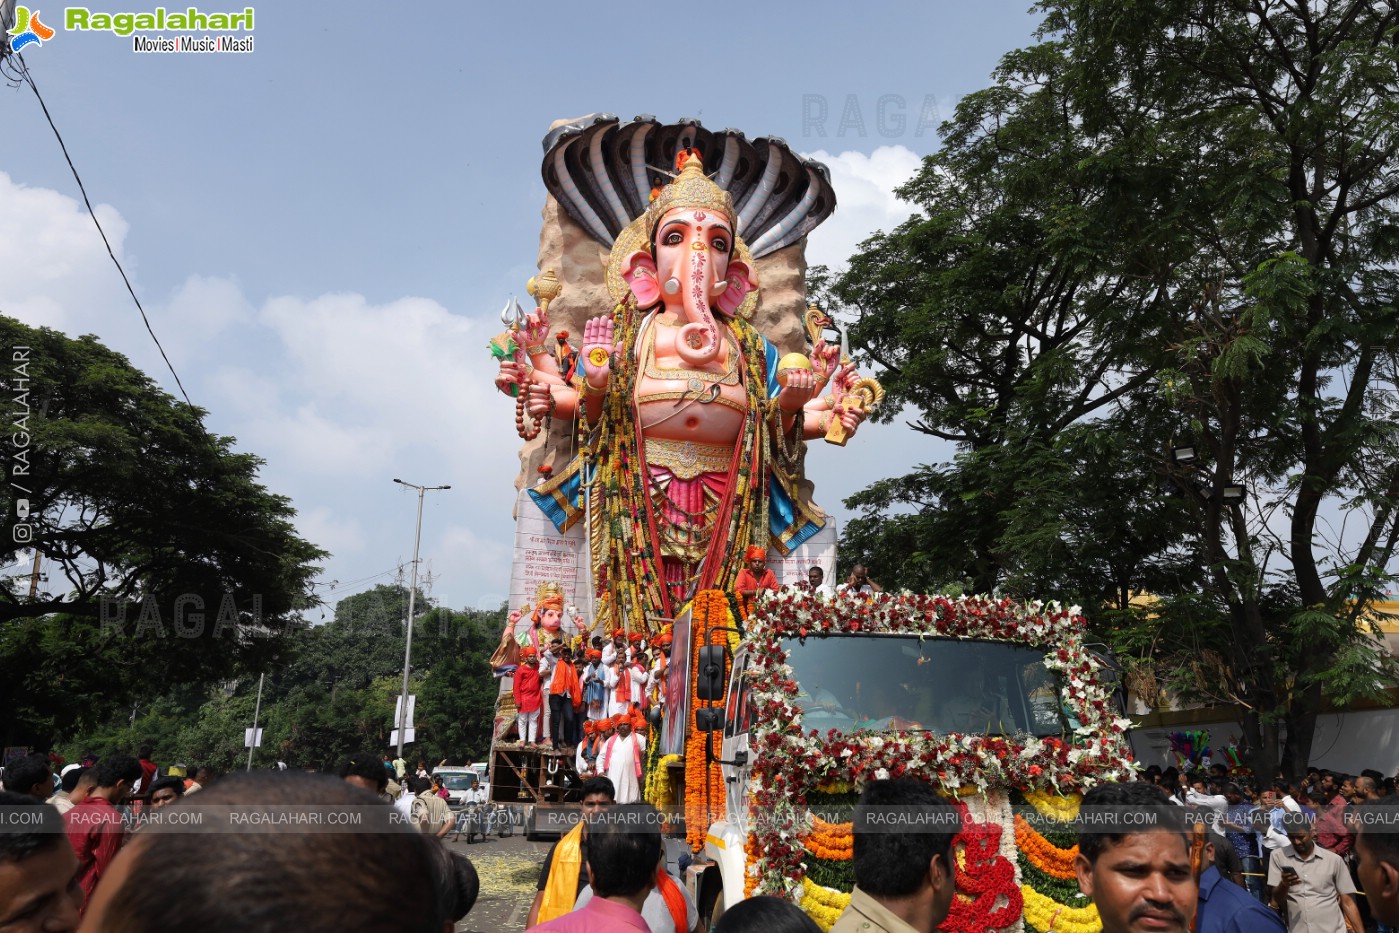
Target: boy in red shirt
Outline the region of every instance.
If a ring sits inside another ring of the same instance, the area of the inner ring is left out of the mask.
[[[512,697],[517,710],[517,722],[520,739],[523,744],[535,744],[539,739],[540,718],[542,703],[542,693],[537,654],[535,647],[527,645],[520,650],[520,663],[513,676],[512,687]]]

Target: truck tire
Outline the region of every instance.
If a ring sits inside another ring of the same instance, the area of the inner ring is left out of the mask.
[[[712,878],[705,878],[699,907],[700,929],[706,931],[712,931],[727,910],[722,879],[716,871],[712,871]]]

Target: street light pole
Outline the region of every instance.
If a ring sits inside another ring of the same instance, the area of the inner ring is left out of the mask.
[[[408,614],[401,699],[397,727],[397,756],[402,759],[409,703],[408,696],[416,589],[416,584],[424,495],[426,491],[451,489],[450,485],[432,486],[423,486],[405,482],[395,477],[393,483],[416,489],[418,493],[417,518],[411,576],[409,609]]]
[[[254,751],[258,744],[258,723],[260,715],[260,705],[265,677],[265,672],[260,676],[251,737],[249,744],[249,749],[248,760],[246,770],[250,771],[252,766]]]

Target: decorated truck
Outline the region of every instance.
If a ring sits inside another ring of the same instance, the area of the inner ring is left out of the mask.
[[[682,815],[686,840],[694,855],[687,877],[703,915],[712,923],[735,901],[759,892],[793,899],[826,930],[848,903],[853,883],[851,812],[862,786],[870,780],[911,775],[930,781],[964,813],[963,829],[954,840],[956,895],[944,931],[1023,930],[1091,933],[1101,928],[1094,906],[1079,895],[1072,866],[1076,848],[1071,825],[1083,790],[1099,782],[1129,779],[1133,768],[1118,703],[1101,661],[1085,644],[1085,622],[1076,609],[1001,599],[893,594],[839,594],[833,599],[789,590],[764,598],[746,620],[738,618],[737,603],[718,590],[700,594],[675,627],[690,634],[683,655],[677,638],[664,726],[647,774],[647,798]]]

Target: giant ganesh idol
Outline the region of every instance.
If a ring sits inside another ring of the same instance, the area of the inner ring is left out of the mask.
[[[524,460],[549,476],[529,496],[560,531],[584,522],[599,627],[653,631],[656,619],[673,618],[699,589],[730,588],[750,544],[787,554],[817,533],[825,521],[801,476],[806,441],[821,438],[843,445],[883,393],[873,379],[862,379],[826,334],[830,321],[805,303],[802,285],[804,236],[835,208],[824,166],[797,157],[778,139],[747,140],[738,131],[709,132],[693,122],[666,126],[644,117],[624,123],[604,114],[557,126],[545,140],[546,234],[540,258],[547,271],[531,284],[541,306],[492,343],[500,365],[496,385],[517,399],[517,425],[527,442]],[[758,281],[765,256],[778,286],[768,291]],[[559,332],[581,332],[576,358]],[[593,306],[584,308],[591,276]]]

